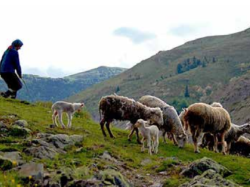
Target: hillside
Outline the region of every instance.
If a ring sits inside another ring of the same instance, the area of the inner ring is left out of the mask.
[[[250,58],[249,54],[250,44],[250,29],[234,34],[219,36],[213,36],[197,39],[186,43],[169,51],[162,51],[153,56],[148,59],[142,61],[130,69],[113,78],[92,87],[69,98],[70,101],[84,101],[88,107],[92,115],[96,117],[98,102],[102,96],[114,93],[117,87],[119,87],[118,94],[137,99],[144,95],[149,94],[156,96],[160,98],[168,103],[173,105],[179,110],[183,107],[185,107],[194,102],[200,101],[205,102],[216,101],[220,102],[227,107],[227,100],[223,100],[215,91],[227,85],[233,78],[237,78],[247,74],[250,67]],[[233,117],[235,123],[242,122],[238,119]],[[184,97],[187,88],[189,97]]]
[[[114,128],[113,129],[116,139],[103,138],[99,125],[91,120],[90,116],[86,110],[75,115],[73,119],[73,129],[52,128],[51,123],[51,113],[50,111],[51,103],[44,103],[40,102],[35,104],[8,99],[0,98],[0,186],[12,187],[16,186],[21,187],[61,185],[66,187],[81,186],[139,186],[162,186],[175,187],[194,179],[179,174],[187,169],[190,163],[194,163],[195,160],[205,157],[209,157],[229,169],[230,173],[221,168],[217,172],[223,171],[225,175],[223,179],[219,174],[215,174],[214,183],[210,184],[214,171],[209,170],[203,173],[209,174],[210,179],[195,177],[195,180],[216,186],[228,185],[229,186],[239,186],[229,181],[237,183],[243,186],[249,186],[250,164],[250,159],[238,156],[228,155],[225,156],[220,153],[215,153],[202,148],[201,154],[194,154],[192,145],[188,145],[181,149],[175,146],[170,142],[163,144],[160,138],[159,154],[150,156],[146,151],[142,153],[140,147],[137,143],[134,136],[132,142],[127,141],[128,132]],[[25,120],[25,122],[18,120]]]
[[[97,83],[101,82],[117,75],[126,70],[125,68],[107,67],[102,66],[97,68],[84,72],[62,78],[51,78],[41,77],[33,75],[24,75],[23,77],[27,85],[28,93],[25,84],[23,88],[18,94],[18,98],[25,100],[32,101],[53,101],[61,100],[65,98],[75,94]],[[2,79],[0,79],[0,83],[1,91],[6,89],[6,86]]]

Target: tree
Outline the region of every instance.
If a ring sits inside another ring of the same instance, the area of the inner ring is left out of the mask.
[[[183,72],[182,69],[183,68],[181,64],[178,64],[177,67],[177,74],[179,74]]]
[[[115,92],[116,93],[118,93],[120,91],[120,87],[118,85]]]
[[[184,96],[186,97],[190,97],[189,92],[188,85],[186,85]]]

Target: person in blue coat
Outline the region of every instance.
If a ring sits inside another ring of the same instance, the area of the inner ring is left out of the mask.
[[[22,77],[22,73],[19,58],[18,51],[23,45],[22,41],[18,39],[14,41],[13,41],[11,45],[4,53],[1,60],[0,65],[0,74],[3,80],[4,80],[8,87],[8,90],[5,92],[1,93],[1,97],[2,96],[6,98],[11,97],[9,98],[15,99],[17,94],[17,91],[21,89],[22,88],[22,84],[20,80]]]

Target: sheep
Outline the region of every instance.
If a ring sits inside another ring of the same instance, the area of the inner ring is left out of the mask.
[[[109,126],[111,122],[115,119],[116,120],[127,120],[131,122],[132,126],[131,131],[128,137],[128,140],[131,141],[131,138],[134,131],[136,131],[137,139],[137,143],[141,143],[139,139],[138,129],[134,127],[134,125],[137,121],[139,119],[147,120],[150,121],[150,125],[155,125],[159,126],[159,127],[163,125],[163,118],[162,111],[158,108],[151,108],[144,105],[132,99],[126,97],[115,95],[107,95],[109,96],[102,97],[99,103],[100,123],[101,129],[104,136],[105,138],[106,136],[106,132],[105,134],[104,127],[104,126],[106,122],[106,127],[108,131],[111,138],[115,138],[111,131]]]
[[[168,133],[168,137],[173,139],[174,143],[180,147],[184,147],[185,144],[187,140],[187,136],[185,132],[184,131],[182,124],[174,107],[171,106],[166,103],[160,99],[154,96],[148,95],[141,97],[138,101],[143,104],[149,107],[160,107],[163,113],[163,118],[164,122],[163,126],[160,127],[160,130],[163,130],[163,136],[164,142],[166,142],[165,135],[167,133]]]
[[[63,101],[58,101],[53,104],[51,109],[52,109],[53,114],[52,116],[52,120],[54,125],[58,126],[56,118],[59,117],[59,122],[63,129],[64,127],[65,129],[65,125],[63,123],[62,116],[63,112],[66,112],[68,117],[68,122],[67,127],[70,128],[71,128],[72,121],[73,115],[76,111],[77,111],[81,112],[79,111],[84,107],[84,103],[71,103]]]
[[[215,135],[214,138],[215,143],[214,148],[215,151],[218,152],[217,146],[218,144],[217,136],[221,137],[222,146],[222,150],[223,154],[226,154],[225,148],[226,146],[225,139],[225,135],[229,130],[231,127],[231,119],[229,113],[223,108],[218,106],[218,104],[213,105],[209,105],[204,103],[197,103],[190,105],[187,109],[184,115],[184,122],[189,128],[191,132],[194,145],[194,151],[199,154],[199,149],[197,145],[197,140],[201,133],[204,133],[209,132]]]
[[[236,142],[240,136],[246,133],[249,133],[250,135],[250,124],[248,123],[246,123],[240,126],[232,123],[231,126],[230,130],[226,133],[225,138],[225,140],[227,144],[227,152],[229,153],[230,151],[232,142]],[[205,134],[203,138],[203,147],[206,147],[208,140],[208,139],[212,139]],[[207,146],[210,147],[215,143],[212,141],[210,141],[210,145]]]
[[[238,154],[249,157],[250,155],[250,140],[247,138],[243,136],[240,136],[236,142],[233,142],[231,147],[230,152],[232,154]]]
[[[142,144],[141,151],[143,152],[145,149],[144,143],[146,139],[147,141],[147,145],[149,149],[148,150],[148,151],[151,156],[153,151],[156,155],[158,153],[159,139],[159,130],[157,126],[153,125],[149,126],[150,125],[149,122],[145,121],[141,119],[138,119],[134,126],[138,128],[140,132],[143,137],[142,140]]]

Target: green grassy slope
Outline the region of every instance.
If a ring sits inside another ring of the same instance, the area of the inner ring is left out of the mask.
[[[177,148],[171,141],[164,145],[160,139],[159,154],[151,156],[146,152],[142,153],[140,151],[140,145],[136,144],[135,136],[131,143],[127,141],[128,132],[116,128],[112,128],[116,138],[114,139],[103,137],[99,126],[97,123],[93,122],[86,110],[77,117],[73,118],[73,129],[63,129],[59,128],[51,129],[47,126],[52,123],[51,118],[50,103],[40,103],[29,105],[13,100],[7,100],[0,98],[0,120],[4,120],[4,116],[16,114],[18,118],[27,120],[30,125],[30,128],[33,132],[33,137],[38,132],[74,134],[84,135],[84,140],[82,144],[67,150],[67,155],[59,155],[55,160],[41,160],[47,170],[52,171],[62,167],[77,168],[75,167],[85,166],[90,169],[85,177],[91,176],[96,171],[90,167],[94,162],[99,169],[104,168],[107,163],[106,163],[97,158],[106,150],[113,156],[120,161],[124,162],[126,168],[131,172],[123,173],[128,179],[135,179],[136,173],[145,176],[145,185],[153,178],[159,176],[158,171],[167,171],[169,176],[162,178],[168,186],[177,186],[189,179],[187,179],[179,176],[178,174],[182,167],[195,160],[204,157],[204,156],[209,157],[220,163],[232,171],[233,174],[226,178],[244,186],[249,186],[250,166],[250,159],[231,155],[224,156],[220,153],[216,153],[206,150],[201,150],[201,154],[195,154],[193,151],[193,145],[188,145],[182,149]],[[0,138],[0,151],[11,148],[21,151],[26,147],[24,143],[29,140],[8,137],[6,138]],[[18,184],[22,185],[17,174],[12,172],[10,173],[6,172],[4,173],[0,171],[0,181],[4,181],[5,186],[15,186]],[[174,167],[166,161],[162,161],[167,157],[176,157],[181,161],[181,165],[178,167]],[[141,162],[146,159],[152,159],[148,164],[142,165]],[[78,160],[79,162],[77,166],[72,164],[72,160]],[[81,151],[77,153],[74,151],[79,147],[83,147]],[[30,157],[22,154],[26,160],[30,160]],[[108,163],[110,165],[117,168],[116,163]],[[9,125],[11,125],[12,121],[5,121]],[[11,143],[16,142],[15,145]]]
[[[217,36],[207,37],[188,42],[185,44],[168,51],[162,51],[148,59],[144,60],[125,72],[100,84],[95,85],[92,87],[69,98],[70,101],[84,101],[89,108],[89,111],[95,116],[97,116],[97,104],[101,97],[105,95],[114,93],[118,85],[120,89],[118,94],[127,96],[136,99],[146,94],[152,94],[171,104],[175,98],[183,98],[186,85],[189,85],[190,99],[189,97],[190,102],[200,101],[208,96],[206,92],[206,87],[211,87],[210,94],[222,85],[226,85],[233,77],[238,77],[244,75],[250,68],[250,58],[249,54],[250,42],[250,29],[230,35],[222,36]],[[180,74],[177,73],[177,65],[188,59],[191,60],[195,58],[205,63],[204,67],[200,66]]]

